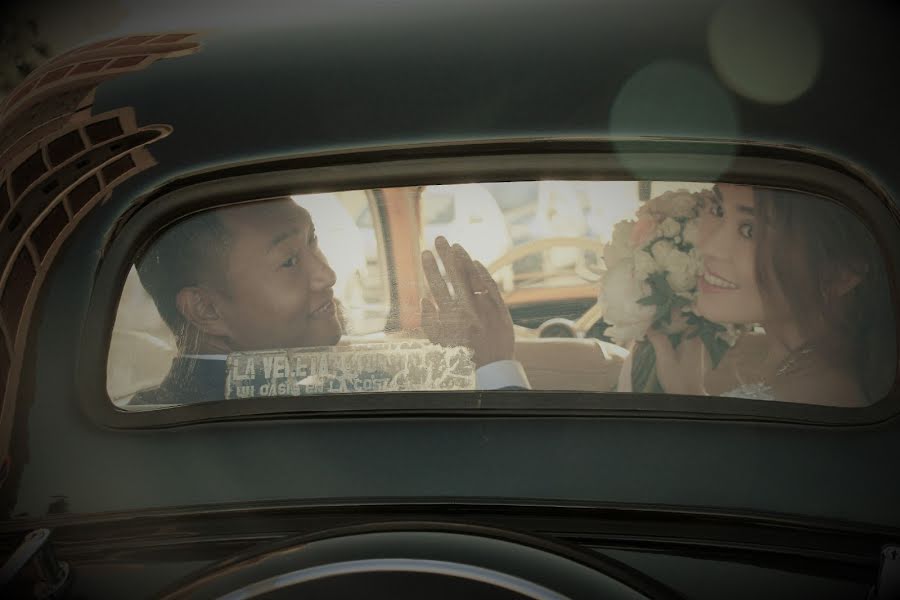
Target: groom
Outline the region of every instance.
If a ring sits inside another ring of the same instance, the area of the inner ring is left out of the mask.
[[[137,393],[131,404],[190,404],[224,399],[226,355],[233,352],[337,345],[344,331],[341,308],[333,293],[336,277],[320,248],[310,214],[287,197],[273,200],[213,210],[188,218],[163,233],[136,265],[142,284],[154,301],[161,317],[176,337],[179,353],[159,389]],[[509,313],[492,278],[481,264],[473,261],[459,244],[451,247],[444,238],[437,238],[436,248],[454,291],[453,295],[438,269],[437,260],[430,252],[423,253],[423,267],[434,300],[423,300],[423,328],[431,341],[446,346],[465,345],[473,351],[476,368],[476,385],[480,389],[529,386],[521,365],[513,359],[513,328]]]

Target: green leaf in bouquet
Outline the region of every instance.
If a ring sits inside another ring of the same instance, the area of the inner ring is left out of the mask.
[[[713,367],[716,368],[727,351],[730,347],[728,343],[717,335],[716,329],[710,327],[701,329],[699,335],[711,358]]]
[[[669,340],[673,347],[673,348],[677,348],[681,341],[684,336],[684,332],[680,332],[673,334],[669,335]]]
[[[675,295],[669,284],[667,279],[668,271],[658,271],[648,276],[647,280],[654,292],[667,298],[670,296]]]
[[[650,306],[655,305],[663,305],[668,303],[668,299],[663,295],[654,293],[646,297],[639,300],[638,303],[644,305]]]
[[[691,304],[691,301],[681,296],[676,295],[672,300],[674,308],[682,308]]]
[[[668,301],[658,306],[653,320],[654,324],[662,323],[666,325],[670,325],[672,320],[672,309],[671,302]]]
[[[656,357],[655,352],[652,346],[648,341],[644,340],[637,343],[633,350],[632,368],[631,372],[632,386],[632,391],[636,393],[664,393],[656,375]]]
[[[726,330],[725,326],[715,322],[703,319],[705,320],[705,321],[711,329],[718,333],[718,332],[722,332]]]

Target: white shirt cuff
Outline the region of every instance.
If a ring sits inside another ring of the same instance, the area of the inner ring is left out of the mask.
[[[501,360],[484,365],[476,370],[476,388],[480,390],[488,390],[499,389],[509,387],[517,387],[527,389],[531,389],[531,387],[521,363],[515,360]]]

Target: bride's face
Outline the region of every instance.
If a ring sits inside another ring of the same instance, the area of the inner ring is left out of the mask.
[[[756,231],[759,224],[755,209],[755,203],[752,186],[720,184],[714,187],[715,199],[704,207],[699,223],[698,248],[704,261],[704,271],[698,282],[698,296],[696,309],[699,314],[715,322],[732,323],[762,323],[768,314],[757,283],[756,272]]]

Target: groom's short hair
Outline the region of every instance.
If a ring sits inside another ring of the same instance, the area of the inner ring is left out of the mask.
[[[176,337],[183,331],[186,321],[177,306],[176,298],[180,289],[206,282],[213,282],[225,289],[225,277],[230,237],[225,223],[216,210],[210,210],[187,218],[173,225],[162,233],[139,259],[136,266],[141,283],[153,300],[160,316]]]

